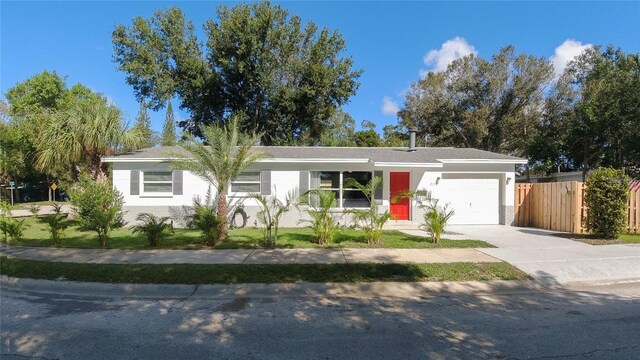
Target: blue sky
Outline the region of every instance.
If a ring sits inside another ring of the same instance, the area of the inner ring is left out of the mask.
[[[514,44],[516,51],[551,58],[558,69],[588,44],[613,44],[628,52],[640,53],[640,2],[339,2],[291,2],[280,2],[291,13],[322,26],[338,30],[346,40],[347,54],[353,57],[356,67],[364,70],[357,93],[345,107],[358,123],[366,119],[378,124],[378,132],[384,125],[397,123],[395,112],[403,103],[403,94],[425,71],[438,70],[457,57],[473,52],[486,58],[504,46]],[[3,94],[17,83],[46,69],[67,76],[69,86],[79,82],[107,96],[124,111],[126,119],[133,122],[139,108],[131,90],[125,81],[125,74],[117,71],[112,59],[111,32],[116,24],[129,24],[135,16],[150,17],[155,10],[175,6],[181,7],[199,30],[207,18],[215,18],[215,9],[220,2],[175,1],[171,2],[25,2],[4,1],[0,2],[0,90]],[[160,130],[164,117],[164,109],[157,113],[150,112],[154,129]],[[179,118],[188,118],[188,113],[179,111]],[[231,7],[236,2],[224,2]]]

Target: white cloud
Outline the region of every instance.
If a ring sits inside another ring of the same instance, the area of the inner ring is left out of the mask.
[[[554,67],[554,73],[557,79],[563,72],[569,62],[579,55],[586,49],[593,44],[584,44],[581,42],[571,39],[567,39],[560,45],[555,49],[555,54],[549,58]]]
[[[400,111],[400,107],[397,103],[387,96],[386,95],[383,99],[382,112],[386,115],[395,115]]]
[[[441,45],[440,49],[434,49],[430,51],[423,58],[425,65],[432,67],[428,71],[422,70],[420,72],[422,76],[426,75],[429,71],[440,72],[445,70],[450,63],[458,59],[471,54],[477,55],[477,50],[462,37],[455,37],[455,38],[448,40]]]

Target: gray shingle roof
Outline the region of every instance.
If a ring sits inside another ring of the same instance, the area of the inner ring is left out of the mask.
[[[373,148],[341,147],[268,146],[267,146],[254,146],[255,151],[262,151],[272,158],[279,159],[299,160],[303,161],[309,159],[334,159],[338,160],[357,159],[378,162],[407,163],[439,163],[439,160],[483,160],[514,161],[525,160],[516,157],[470,148],[422,147],[411,152],[404,148],[377,147]],[[115,158],[119,161],[127,159],[137,160],[152,159],[163,159],[172,154],[183,152],[180,147],[157,147],[144,149],[110,158],[106,158],[105,162]]]

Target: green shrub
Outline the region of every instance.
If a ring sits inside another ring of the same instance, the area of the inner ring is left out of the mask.
[[[61,241],[64,235],[64,231],[68,228],[69,224],[67,221],[67,215],[59,213],[44,215],[40,220],[47,225],[50,235],[52,241],[55,246],[61,246]]]
[[[204,201],[197,197],[194,199],[192,211],[186,218],[188,227],[202,232],[204,243],[205,245],[214,246],[219,238],[219,232],[221,228],[222,220],[219,218],[217,210],[216,202],[212,200],[210,189]]]
[[[622,170],[618,170],[610,168],[599,168],[590,173],[586,182],[586,188],[585,202],[588,209],[587,213],[586,226],[589,231],[599,237],[606,239],[617,239],[626,229],[628,199],[629,195],[629,179]]]
[[[403,198],[411,198],[415,200],[420,208],[424,211],[423,221],[420,225],[420,228],[430,233],[434,243],[439,244],[442,236],[444,233],[450,219],[454,216],[455,212],[454,209],[449,209],[447,205],[442,207],[438,206],[439,200],[432,198],[431,193],[425,190],[418,190],[414,192],[410,191],[404,192],[396,196],[392,201],[397,201]]]
[[[12,218],[6,217],[2,217],[0,220],[0,229],[3,233],[6,240],[7,236],[12,242],[17,243],[21,240],[24,230],[27,226],[24,224],[24,220],[17,220]]]
[[[455,214],[454,210],[450,209],[445,205],[444,207],[438,207],[438,200],[434,200],[424,207],[425,211],[424,216],[424,223],[419,226],[426,231],[431,233],[435,244],[439,244],[446,227],[451,217]]]
[[[37,217],[39,212],[40,208],[39,206],[35,204],[31,204],[29,207],[29,211],[35,219]]]
[[[96,232],[101,246],[108,247],[109,233],[115,228],[123,226],[123,213],[122,208],[124,200],[121,194],[113,188],[108,180],[93,180],[88,177],[83,176],[80,180],[71,190],[71,201],[81,229]]]
[[[170,232],[171,226],[167,221],[171,218],[167,217],[159,217],[149,213],[139,213],[136,219],[140,224],[132,227],[134,233],[142,234],[147,238],[150,247],[156,247],[165,237]]]
[[[337,215],[332,210],[336,204],[335,194],[330,191],[319,189],[314,189],[306,192],[300,199],[300,204],[308,206],[307,212],[311,218],[310,220],[302,220],[298,223],[308,223],[310,228],[314,234],[319,245],[327,245],[331,243],[339,229],[339,225]]]
[[[378,212],[378,206],[374,198],[375,191],[382,183],[382,178],[378,177],[373,177],[368,183],[364,185],[352,178],[347,179],[344,184],[345,187],[356,188],[363,192],[363,193],[370,203],[370,207],[366,209],[353,209],[346,212],[352,214],[355,227],[359,228],[364,231],[368,244],[372,245],[380,243],[382,235],[382,228],[391,217],[388,211],[382,212]]]
[[[251,198],[255,199],[258,203],[260,210],[257,214],[257,219],[264,227],[262,228],[263,234],[263,246],[268,247],[275,247],[278,236],[279,223],[282,215],[290,210],[295,201],[298,199],[298,194],[296,190],[289,192],[283,201],[279,200],[275,194],[268,196],[257,194],[252,194]]]

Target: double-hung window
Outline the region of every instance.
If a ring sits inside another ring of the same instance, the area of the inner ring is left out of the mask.
[[[245,171],[237,177],[231,182],[231,187],[230,191],[233,193],[260,193],[261,189],[261,171]]]
[[[173,184],[172,179],[172,171],[143,171],[143,193],[160,193],[164,194],[168,193],[172,193],[172,189]]]
[[[372,206],[370,202],[362,191],[352,186],[348,186],[347,179],[352,179],[365,186],[372,178],[372,173],[365,171],[347,171],[343,172],[335,171],[319,171],[311,173],[311,179],[310,188],[315,189],[320,189],[330,191],[335,194],[336,202],[336,207],[341,208],[364,208]]]

